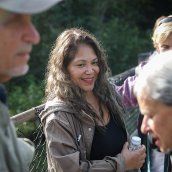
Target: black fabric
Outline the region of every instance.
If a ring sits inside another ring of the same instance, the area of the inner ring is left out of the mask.
[[[143,134],[140,129],[141,127],[142,122],[143,118],[143,115],[139,114],[137,126],[138,125],[137,127],[138,129],[138,135],[141,139],[141,144],[145,145],[146,148],[148,148],[148,142],[147,141],[148,137],[147,139],[147,134]],[[150,158],[150,153],[147,149],[147,153],[146,151],[147,154],[145,162],[141,169],[141,172],[147,172],[148,167],[148,163],[149,163],[151,156]]]
[[[165,156],[164,163],[164,172],[171,172],[171,165],[170,154],[166,154]]]
[[[104,130],[102,126],[102,129],[98,128],[101,126],[95,128],[95,131],[91,149],[90,160],[100,160],[104,158],[106,156],[111,156],[113,157],[120,153],[122,149],[124,144],[127,140],[127,136],[125,130],[117,126],[111,116],[109,123],[107,124],[105,129]]]
[[[0,85],[0,101],[5,104],[7,103],[6,92],[6,91],[3,85]]]

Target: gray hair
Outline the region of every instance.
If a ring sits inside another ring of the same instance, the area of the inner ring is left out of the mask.
[[[147,99],[149,99],[157,101],[166,105],[172,105],[172,52],[171,50],[160,54],[155,55],[154,57],[149,60],[148,64],[145,65],[143,69],[144,70],[141,70],[137,78],[136,79],[134,87],[134,90],[133,90],[136,97],[141,96]]]

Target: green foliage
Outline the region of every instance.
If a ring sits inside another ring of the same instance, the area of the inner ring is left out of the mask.
[[[33,107],[40,105],[42,102],[43,97],[44,93],[44,88],[43,83],[36,83],[34,76],[28,76],[27,82],[28,82],[26,87],[16,86],[18,85],[14,85],[11,87],[7,87],[9,88],[8,92],[10,93],[8,97],[8,99],[10,111],[11,116],[12,116],[27,110]],[[36,123],[31,121],[29,121],[16,125],[17,134],[20,136],[30,138],[32,138],[33,133],[37,127]]]
[[[37,127],[36,123],[29,121],[25,122],[22,122],[24,123],[18,124],[16,126],[16,130],[18,137],[28,138],[32,140],[34,140],[33,135],[33,134],[37,128]]]
[[[44,93],[44,87],[42,82],[41,84],[41,82],[37,84],[35,80],[34,76],[28,76],[27,81],[28,82],[26,87],[16,86],[18,85],[13,85],[13,86],[9,88],[8,92],[10,93],[8,97],[8,99],[10,110],[10,114],[12,114],[12,116],[15,114],[19,113],[35,106],[38,106],[42,101]]]
[[[33,21],[40,33],[41,37],[41,41],[39,45],[35,46],[33,51],[31,55],[32,57],[30,61],[31,72],[39,81],[44,79],[49,53],[54,42],[57,37],[64,29],[74,27],[82,27],[86,29],[97,36],[98,39],[102,41],[103,45],[107,51],[109,58],[109,63],[112,69],[113,74],[121,72],[127,69],[136,64],[137,60],[137,54],[141,52],[148,51],[152,49],[150,35],[150,30],[152,30],[155,19],[162,15],[166,15],[170,13],[171,9],[172,1],[168,0],[162,3],[160,0],[124,0],[120,1],[110,0],[63,0],[63,1],[46,12],[38,14],[33,17]],[[21,83],[22,86],[25,83]]]
[[[97,36],[101,41],[107,52],[109,65],[111,67],[112,73],[113,75],[117,74],[137,65],[137,57],[138,53],[148,51],[152,50],[151,49],[151,42],[148,34],[145,33],[143,38],[142,33],[135,25],[133,26],[132,26],[119,20],[114,18],[110,21],[102,26],[100,30],[96,32]]]
[[[151,44],[150,35],[146,34],[151,30],[142,30],[138,25],[138,21],[142,20],[145,21],[146,19],[141,15],[139,15],[139,10],[141,9],[141,5],[135,2],[131,6],[128,0],[121,1],[107,0],[98,1],[96,0],[89,1],[87,0],[68,0],[62,2],[45,13],[42,13],[34,17],[34,22],[40,32],[41,38],[41,43],[37,46],[35,48],[33,52],[30,64],[32,73],[37,77],[42,80],[44,78],[49,54],[54,41],[57,37],[64,29],[74,27],[81,27],[87,30],[96,35],[96,36],[102,43],[104,47],[107,51],[108,59],[113,74],[121,72],[137,64],[137,54],[141,52],[148,51],[151,49]],[[150,3],[146,3],[143,1],[140,2],[146,6]]]

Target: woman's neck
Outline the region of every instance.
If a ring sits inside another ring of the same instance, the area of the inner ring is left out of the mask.
[[[97,119],[96,120],[99,125],[106,125],[109,121],[109,114],[108,110],[106,106],[100,103],[100,100],[92,93],[94,92],[90,92],[86,94],[86,100],[90,105],[90,106],[97,115]]]
[[[88,92],[85,94],[86,100],[89,104],[92,104],[93,102],[93,104],[98,101],[98,100],[94,94],[92,93],[94,92]]]

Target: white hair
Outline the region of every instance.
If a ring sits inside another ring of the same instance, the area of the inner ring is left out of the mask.
[[[170,50],[171,51],[167,51],[160,54],[155,55],[154,58],[151,58],[148,63],[144,66],[143,70],[140,71],[137,78],[136,79],[134,87],[134,90],[133,90],[136,97],[141,96],[145,98],[154,100],[162,103],[168,105],[172,105],[172,51]]]

